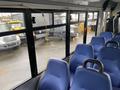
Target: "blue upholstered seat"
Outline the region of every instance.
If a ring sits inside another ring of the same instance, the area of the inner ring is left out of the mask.
[[[45,74],[41,80],[39,81],[38,90],[68,90],[69,86],[69,82],[70,82],[69,78],[70,78],[69,74],[68,67],[67,63],[65,61],[59,60],[51,59],[48,64]]]
[[[90,43],[93,47],[94,51],[94,56],[96,59],[98,55],[100,50],[104,47],[105,43],[105,41],[103,37],[92,37],[92,39]]]
[[[119,44],[120,45],[120,33],[118,33],[111,39],[114,41],[118,42]],[[119,49],[120,47],[119,45]]]
[[[98,59],[101,60],[104,65],[105,69],[105,73],[106,72],[110,75],[112,82],[113,86],[119,88],[120,88],[120,50],[117,48],[109,47],[105,47],[103,48],[102,48],[99,54]]]
[[[79,44],[78,44],[73,55],[70,60],[70,71],[73,75],[75,72],[76,68],[80,65],[82,65],[85,60],[89,58],[94,58],[93,51],[93,49],[91,45]]]
[[[107,42],[106,41],[105,47],[108,47],[119,48],[119,43],[116,41],[112,40]]]
[[[106,42],[110,40],[111,40],[113,35],[112,36],[112,32],[102,32],[101,34],[100,32],[100,37],[104,37],[105,41]]]
[[[78,67],[73,78],[73,80],[70,90],[112,90],[111,80],[110,79],[109,75],[102,72],[102,73],[99,72],[93,69],[88,68],[90,69]]]

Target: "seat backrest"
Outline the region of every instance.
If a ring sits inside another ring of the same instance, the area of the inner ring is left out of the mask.
[[[38,90],[67,90],[69,86],[70,80],[70,75],[68,67],[68,65],[65,61],[57,59],[50,59],[48,63],[47,68],[43,76],[39,81],[38,86]]]
[[[104,38],[106,42],[112,39],[112,32],[102,32],[101,34],[100,32],[100,37],[104,37]]]
[[[109,74],[111,77],[113,86],[118,87],[120,88],[120,77],[119,79],[120,73],[120,49],[116,48],[109,47],[106,47],[102,48],[98,56],[98,59],[101,60],[104,65],[105,69],[105,72],[109,73]]]
[[[111,73],[113,73],[120,72],[120,50],[116,48],[109,47],[105,47],[103,48],[102,48],[98,56],[98,59],[102,61],[105,67],[105,71]]]
[[[112,60],[119,61],[120,61],[120,50],[118,48],[108,47],[103,47],[101,50],[99,55],[98,58],[99,59],[103,61],[105,60],[114,61]]]
[[[79,43],[76,47],[74,54],[75,54],[91,57],[89,58],[93,58],[93,49],[91,45],[80,44]]]
[[[85,60],[89,58],[94,58],[93,49],[91,45],[79,44],[78,44],[73,55],[72,56],[70,60],[70,72],[74,74],[76,69],[79,65],[82,65]]]
[[[112,40],[110,41],[109,41],[105,43],[105,47],[110,47],[115,48],[119,48],[119,43],[116,41]]]
[[[83,87],[83,90],[112,90],[111,87],[110,77],[109,77],[106,75],[99,74],[98,72],[92,70],[88,70],[80,68],[78,68],[73,79],[73,82],[70,90],[82,90]]]
[[[49,74],[59,77],[66,78],[66,77],[64,76],[69,76],[68,65],[65,61],[57,59],[50,59],[47,66],[46,73]],[[70,77],[68,77],[68,78],[69,78]]]
[[[92,39],[90,43],[92,45],[103,45],[101,46],[105,45],[105,41],[103,37],[92,37]]]
[[[120,45],[120,33],[116,33],[118,34],[115,34],[112,40],[115,41],[117,41]]]
[[[78,67],[73,78],[73,83],[72,81],[71,89],[69,90],[112,90],[111,80],[110,79],[109,75],[104,73],[105,72],[99,72],[96,70],[92,69],[88,68],[90,69]]]

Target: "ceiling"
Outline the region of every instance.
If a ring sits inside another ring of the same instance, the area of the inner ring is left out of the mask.
[[[62,6],[66,6],[70,7],[68,6],[73,7],[79,7],[85,5],[87,6],[85,7],[89,6],[92,7],[101,8],[103,3],[104,3],[105,0],[0,0],[1,1],[17,2],[27,3],[38,4],[52,5]]]
[[[41,5],[45,8],[50,8],[50,7],[57,8],[57,7],[62,8],[72,8],[70,7],[74,8],[72,7],[77,8],[83,8],[84,10],[84,8],[88,9],[92,8],[97,9],[102,9],[103,3],[104,5],[105,0],[0,0],[0,6],[4,6],[9,6],[11,4],[13,7],[12,3],[16,4],[17,7],[17,4],[21,4],[21,3],[30,7],[33,8],[32,6],[37,7],[38,5],[38,8],[40,4]],[[120,2],[120,0],[113,0],[111,1]],[[7,4],[7,5],[6,4],[6,3],[3,2],[7,1]],[[47,6],[45,6],[46,4]],[[48,5],[49,7],[47,7]],[[2,2],[4,3],[1,3]],[[21,6],[22,8],[22,5]]]

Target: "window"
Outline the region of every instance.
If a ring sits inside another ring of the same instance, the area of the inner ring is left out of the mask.
[[[52,14],[50,13],[32,13],[33,25],[33,27],[37,27],[41,26],[52,25]]]
[[[71,16],[71,22],[78,22],[78,13],[72,13]]]
[[[1,28],[0,32],[13,31],[25,29],[24,20],[23,13],[0,13],[0,25],[2,26],[0,26],[2,29]]]
[[[30,67],[28,54],[27,45],[25,41],[26,37],[24,33],[20,34],[19,34],[4,36],[0,37],[0,57],[1,55],[0,60],[0,85],[1,83],[0,88],[2,90],[9,90],[26,81],[31,78],[31,72]],[[24,35],[24,39],[22,38]]]
[[[62,12],[64,13],[54,13],[54,23],[55,25],[60,24],[65,24],[66,22],[66,13]]]
[[[9,31],[9,29],[7,25],[5,24],[0,24],[0,30],[1,28],[0,32],[4,32]]]
[[[88,14],[88,20],[92,20],[93,18],[93,13],[91,12],[89,13]]]
[[[97,18],[97,14],[99,13],[95,12],[91,12],[89,13],[88,14],[88,20],[87,33],[87,44],[89,44],[93,36],[94,38],[95,34],[97,26],[96,25],[98,16]]]
[[[94,12],[94,19],[97,19],[98,13],[96,12]]]
[[[82,44],[83,42],[84,26],[85,18],[85,13],[84,12],[80,12],[79,16],[80,14],[79,18],[80,16],[79,21],[79,23],[77,24],[72,24],[70,30],[70,40],[71,38],[70,45],[71,43],[70,48],[70,52],[73,52],[75,49],[77,44]]]
[[[80,16],[79,21],[85,21],[85,13],[80,13]]]
[[[41,32],[36,34],[36,38],[35,42],[36,50],[37,61],[38,71],[39,73],[44,70],[45,70],[48,62],[50,58],[57,58],[61,59],[65,57],[65,38],[66,28],[64,25],[63,27],[59,27],[50,29],[40,30],[36,32]]]

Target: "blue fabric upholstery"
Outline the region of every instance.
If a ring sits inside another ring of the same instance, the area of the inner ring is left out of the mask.
[[[94,58],[93,51],[93,49],[91,45],[79,44],[78,44],[73,55],[70,60],[70,70],[72,74],[74,74],[76,69],[79,65],[82,65],[85,60],[89,58]]]
[[[113,37],[112,40],[118,42],[120,46],[120,33],[119,33]]]
[[[70,76],[69,75],[68,66],[66,62],[61,60],[57,60],[51,59],[48,64],[47,69],[44,76],[43,77],[39,82],[38,90],[68,90],[70,79],[69,81]]]
[[[103,37],[92,37],[92,39],[90,43],[93,47],[94,51],[94,56],[96,59],[98,55],[100,50],[104,47],[105,43],[105,41]]]
[[[112,39],[112,32],[102,32],[101,34],[100,32],[100,37],[104,37],[105,41],[106,42]]]
[[[116,41],[112,40],[107,42],[106,41],[105,47],[108,47],[119,48],[119,43]]]
[[[104,65],[105,69],[105,71],[109,74],[110,74],[113,86],[118,87],[120,87],[120,50],[116,48],[109,47],[106,47],[102,48],[98,56],[98,59],[101,60]]]
[[[120,46],[120,37],[115,37],[111,39],[113,40],[111,41],[115,41],[119,43]]]
[[[102,74],[94,70],[90,69],[81,68],[77,68],[75,75],[74,75],[72,84],[70,90],[112,90],[111,80],[110,79],[109,75],[105,74]]]

